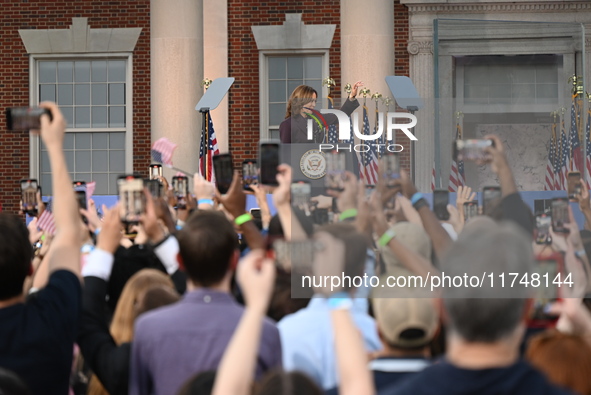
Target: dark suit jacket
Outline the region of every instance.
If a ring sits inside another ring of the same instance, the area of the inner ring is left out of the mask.
[[[280,139],[282,143],[311,143],[312,141],[307,140],[307,118],[305,118],[300,114],[294,115],[296,116],[286,118],[280,125]],[[349,116],[359,106],[359,102],[356,99],[354,100],[347,99],[340,109]],[[314,121],[313,125],[314,129],[314,143],[322,143],[325,136],[325,131],[320,129],[320,128]],[[323,114],[324,117],[328,125],[338,124],[338,119],[336,115],[332,114]]]
[[[111,335],[105,317],[105,297],[107,293],[107,282],[97,277],[84,277],[83,309],[77,342],[86,361],[108,392],[112,395],[127,395],[128,391],[131,351],[131,343],[124,343],[118,346]]]

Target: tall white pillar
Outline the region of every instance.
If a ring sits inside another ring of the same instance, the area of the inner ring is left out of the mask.
[[[178,145],[173,160],[175,167],[191,172],[198,172],[201,120],[200,113],[194,109],[202,94],[201,82],[203,78],[203,0],[151,0],[151,118],[152,142],[161,137],[166,137]],[[176,172],[164,171],[168,177]]]
[[[204,20],[203,19],[204,31],[204,77],[214,80],[217,78],[228,77],[228,17],[227,0],[203,0]],[[228,93],[217,108],[212,111],[212,118],[219,147],[221,152],[227,152],[229,147],[228,140],[228,121],[229,117],[228,106]]]
[[[353,84],[358,80],[362,80],[372,93],[378,92],[385,96],[392,96],[385,81],[385,76],[394,75],[394,0],[373,0],[369,1],[349,0],[341,0],[340,4],[341,8],[340,28],[341,32],[341,64],[342,88],[347,83]],[[373,114],[374,104],[368,99],[367,103],[371,114]],[[340,97],[345,97],[347,93],[341,92]]]

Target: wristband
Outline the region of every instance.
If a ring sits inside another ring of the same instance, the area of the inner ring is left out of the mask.
[[[356,209],[348,209],[344,211],[339,215],[339,217],[340,221],[344,221],[344,220],[356,217],[358,213],[358,210]]]
[[[214,201],[211,199],[199,199],[197,203],[198,205],[201,204],[210,204],[208,205],[214,206]]]
[[[384,247],[388,245],[388,244],[396,235],[395,231],[391,228],[390,228],[379,238],[378,243],[379,246]]]
[[[236,225],[240,226],[249,221],[253,220],[252,214],[246,213],[237,217],[234,221]]]
[[[417,211],[423,207],[429,207],[429,203],[423,198],[422,198],[418,200],[413,206]]]
[[[583,248],[583,250],[579,250],[574,252],[574,254],[579,260],[583,259],[584,256],[586,256],[586,252]]]
[[[415,192],[417,193],[413,194],[410,200],[412,205],[414,206],[419,200],[424,198],[423,194],[419,192]]]
[[[98,236],[100,234],[101,230],[101,228],[96,228],[94,232],[95,236]]]
[[[351,298],[349,294],[345,292],[337,292],[328,298],[328,306],[330,310],[348,309],[352,306],[352,302]]]

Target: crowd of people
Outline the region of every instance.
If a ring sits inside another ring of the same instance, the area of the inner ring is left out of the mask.
[[[316,202],[330,201],[332,223],[319,225],[291,202],[292,173],[288,164],[278,166],[277,185],[272,191],[256,185],[252,187],[261,211],[260,222],[246,211],[246,195],[237,172],[227,193],[220,196],[214,185],[196,173],[187,207],[175,210],[174,196],[154,197],[147,191],[137,235],[131,238],[116,206],[98,210],[90,199],[87,210],[79,210],[62,149],[66,123],[57,105],[41,103],[53,116],[42,115],[40,134],[49,155],[52,172],[55,235],[39,233],[34,219],[28,229],[22,217],[0,212],[0,394],[223,395],[262,394],[568,394],[591,395],[591,316],[585,297],[591,286],[587,246],[572,216],[567,233],[552,233],[552,244],[536,245],[534,216],[519,194],[500,139],[489,135],[495,144],[487,148],[487,161],[498,178],[503,195],[494,214],[464,220],[462,206],[474,196],[468,186],[458,191],[456,205],[449,205],[450,221],[441,222],[404,171],[394,183],[381,180],[371,191],[351,173],[346,173],[343,190]],[[307,275],[319,278],[412,276],[425,279],[437,274],[530,273],[540,261],[558,254],[564,262],[564,272],[573,274],[573,283],[543,307],[546,321],[532,320],[535,296],[530,286],[509,291],[448,288],[430,294],[414,286],[386,289],[330,282],[302,289],[298,282]],[[589,212],[589,192],[583,187],[578,199],[583,212]],[[270,191],[277,214],[272,216],[265,197]]]

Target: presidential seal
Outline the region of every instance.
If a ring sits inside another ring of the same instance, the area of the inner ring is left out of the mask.
[[[302,172],[307,178],[316,180],[322,178],[326,173],[326,158],[324,153],[316,149],[312,149],[304,153],[301,158],[300,163],[300,168]]]

